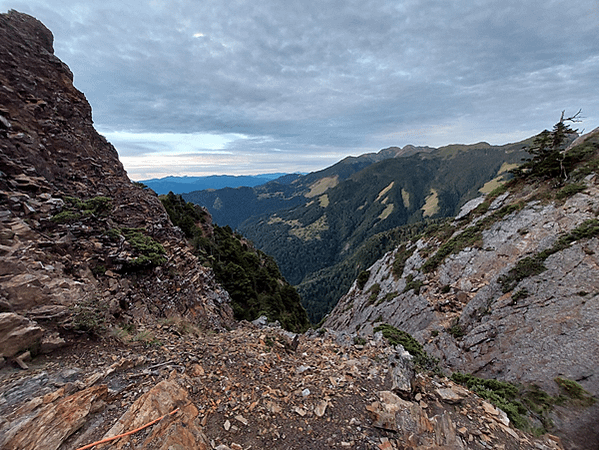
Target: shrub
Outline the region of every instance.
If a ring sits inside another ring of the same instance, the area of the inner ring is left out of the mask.
[[[362,290],[366,284],[370,276],[370,272],[367,270],[363,270],[358,276],[357,280],[357,284],[359,289]]]
[[[441,371],[438,364],[439,360],[426,352],[421,344],[408,333],[398,329],[388,324],[382,324],[374,328],[373,333],[380,331],[383,333],[383,337],[387,339],[391,345],[401,345],[413,357],[414,364],[417,370],[441,374]]]
[[[561,189],[556,193],[556,199],[562,199],[570,197],[577,193],[584,191],[588,187],[583,183],[571,183],[573,184],[568,184]]]
[[[420,289],[423,285],[423,281],[414,279],[414,276],[411,274],[407,276],[406,282],[406,286],[405,286],[403,291],[404,293],[409,291],[410,290],[414,290],[414,294],[417,295],[420,293]]]
[[[379,283],[375,283],[370,289],[369,292],[371,293],[367,302],[367,306],[372,304],[376,301],[381,290],[381,287]]]

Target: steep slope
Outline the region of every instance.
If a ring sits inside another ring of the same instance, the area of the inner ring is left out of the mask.
[[[270,213],[304,204],[310,202],[312,198],[321,194],[329,188],[335,186],[353,174],[376,162],[386,159],[412,155],[418,152],[427,152],[433,149],[428,147],[416,147],[409,145],[403,148],[391,147],[378,152],[366,154],[356,157],[348,157],[328,168],[305,175],[292,174],[284,176],[260,186],[250,187],[229,188],[188,192],[182,195],[186,200],[208,208],[216,223],[222,226],[228,225],[235,229],[251,217]]]
[[[173,227],[157,196],[134,185],[128,179],[114,147],[93,129],[90,105],[72,83],[73,76],[66,65],[53,55],[53,35],[39,21],[27,15],[13,11],[0,15],[0,251],[0,314],[2,321],[2,357],[11,357],[26,349],[48,351],[71,338],[70,332],[91,331],[117,323],[133,326],[148,317],[163,317],[175,314],[186,315],[195,323],[221,330],[233,323],[228,294],[215,283],[212,272],[200,265],[190,250],[181,232]]]
[[[577,145],[564,154],[577,162],[566,185],[556,188],[554,179],[543,181],[514,181],[507,187],[467,206],[461,219],[434,228],[388,253],[371,267],[340,301],[325,322],[324,327],[369,335],[376,325],[385,322],[412,334],[449,368],[487,378],[498,378],[516,383],[537,384],[554,395],[557,391],[556,376],[579,382],[593,396],[599,395],[599,306],[599,285],[597,277],[599,246],[599,180],[596,174],[599,168],[599,129],[576,141]],[[562,410],[558,407],[552,418],[555,426],[566,438],[570,448],[596,448],[599,442],[596,424],[599,417],[599,409],[596,405],[586,409]]]
[[[196,254],[204,265],[213,269],[217,280],[231,294],[231,304],[237,320],[255,320],[264,314],[271,323],[277,321],[287,330],[297,332],[305,331],[310,325],[306,312],[302,306],[297,292],[282,276],[273,258],[254,248],[251,242],[227,226],[223,227],[213,224],[210,216],[206,209],[190,202],[185,202],[180,195],[171,194],[159,196],[173,223],[181,228],[196,250]]]
[[[527,142],[495,147],[485,143],[468,146],[451,146],[399,158],[390,158],[370,165],[336,184],[312,192],[311,201],[297,207],[250,219],[239,226],[240,231],[265,252],[274,256],[284,276],[294,285],[298,285],[313,322],[318,322],[326,311],[318,304],[329,305],[339,298],[334,296],[335,286],[319,276],[318,272],[343,263],[371,237],[403,225],[456,214],[462,203],[478,195],[479,191],[506,175],[506,169],[519,162],[526,153],[522,150]],[[348,275],[357,276],[354,268],[352,273],[344,273],[344,290],[350,286]]]

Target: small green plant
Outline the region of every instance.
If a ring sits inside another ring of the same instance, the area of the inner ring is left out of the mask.
[[[445,286],[441,287],[440,292],[444,294],[449,293],[451,289],[451,286],[449,285],[443,285]]]
[[[77,332],[86,333],[93,336],[100,336],[106,331],[107,327],[106,327],[108,308],[106,304],[94,298],[90,298],[75,305],[71,308],[71,327]]]
[[[379,283],[374,283],[376,284],[372,285],[368,292],[370,292],[370,295],[366,304],[367,306],[372,304],[375,303],[381,290],[381,287]]]
[[[163,264],[167,261],[165,256],[166,252],[163,246],[152,238],[144,234],[145,229],[141,228],[131,229],[133,228],[125,228],[121,230],[121,232],[131,246],[136,252],[138,256],[132,260],[127,262],[127,269],[150,268]]]
[[[584,191],[588,187],[583,183],[572,183],[566,185],[556,193],[556,199],[564,199],[572,196],[577,193]]]
[[[357,345],[365,345],[367,342],[368,341],[364,338],[360,336],[356,336],[354,339],[354,344]]]
[[[519,300],[525,299],[524,298],[528,297],[529,293],[527,289],[526,288],[522,288],[524,289],[519,290],[512,295],[512,301],[515,305]]]
[[[566,395],[572,401],[581,406],[586,406],[584,407],[592,406],[597,400],[590,394],[578,383],[572,380],[567,379],[562,377],[558,377],[553,380],[559,385],[559,386],[564,395]]]
[[[410,291],[408,290],[413,290],[415,295],[418,295],[420,292],[420,290],[424,283],[420,280],[415,279],[413,275],[411,273],[406,279],[406,284],[403,291],[404,293]]]
[[[392,301],[392,300],[400,295],[398,292],[390,292],[392,293],[387,293],[387,294],[376,302],[375,306],[377,306],[385,302],[387,302]]]
[[[462,326],[457,322],[459,321],[455,321],[446,331],[456,339],[460,339],[465,335],[465,331]]]
[[[73,222],[81,218],[81,213],[69,210],[64,210],[51,217],[51,221],[55,223],[66,223]]]
[[[405,243],[398,248],[395,254],[394,261],[392,267],[392,271],[393,275],[396,280],[402,276],[405,266],[407,259],[411,257],[416,247],[414,245],[409,249],[407,249]]]
[[[418,370],[437,374],[441,374],[441,370],[438,364],[440,360],[428,354],[420,343],[408,333],[398,329],[388,324],[382,324],[374,328],[373,332],[375,333],[380,331],[383,333],[383,337],[392,345],[401,345],[409,353],[413,356],[414,365]]]
[[[134,335],[130,340],[132,342],[140,343],[148,347],[151,346],[161,346],[162,342],[154,336],[154,334],[149,330],[141,330]]]
[[[368,281],[368,280],[370,276],[370,272],[366,270],[363,270],[358,276],[357,281],[357,285],[360,290],[362,290]]]

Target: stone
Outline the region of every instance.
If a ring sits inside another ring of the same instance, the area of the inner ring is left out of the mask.
[[[398,345],[394,354],[389,355],[388,359],[392,380],[392,391],[396,392],[404,396],[410,396],[413,389],[415,373],[414,371],[412,357],[401,345]]]
[[[317,417],[321,417],[325,414],[328,404],[329,403],[325,400],[323,400],[319,402],[314,411]]]
[[[451,404],[457,404],[461,403],[464,397],[456,393],[453,389],[449,388],[440,388],[435,390],[440,400],[446,403]]]
[[[0,448],[11,449],[28,449],[41,448],[49,450],[57,450],[67,438],[84,424],[90,414],[96,412],[103,407],[108,390],[106,384],[89,388],[67,397],[59,399],[51,403],[45,404],[40,400],[37,407],[24,418],[15,419],[16,424],[0,439]]]
[[[34,322],[16,313],[0,313],[0,356],[5,357],[13,357],[20,351],[37,346],[43,334],[43,329]]]
[[[183,448],[193,450],[208,450],[209,441],[201,430],[197,409],[191,401],[186,390],[178,384],[179,376],[175,373],[169,379],[161,381],[135,401],[127,411],[104,436],[105,439],[137,428],[159,418],[165,416],[154,429],[141,446],[146,449],[166,450],[170,448]],[[111,449],[122,449],[130,446],[132,437],[126,436],[112,443]]]

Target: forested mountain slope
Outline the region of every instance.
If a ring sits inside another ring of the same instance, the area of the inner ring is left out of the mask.
[[[291,284],[298,285],[312,322],[318,322],[338,298],[336,294],[347,289],[364,263],[356,260],[356,266],[349,268],[345,261],[362,247],[375,258],[380,257],[386,249],[368,239],[400,226],[455,215],[462,204],[505,177],[508,170],[521,162],[527,142],[497,147],[484,143],[467,146],[450,146],[423,153],[382,160],[354,173],[345,180],[326,186],[321,178],[317,187],[313,187],[309,201],[296,207],[252,218],[239,225],[239,230],[265,252],[275,257],[283,274]],[[329,269],[339,264],[343,265],[342,273]],[[337,279],[335,284],[330,283],[331,277]]]
[[[408,145],[403,148],[391,147],[375,153],[366,154],[356,157],[348,157],[328,168],[305,175],[290,174],[256,187],[244,187],[194,191],[183,194],[184,199],[205,207],[209,210],[215,222],[221,226],[229,225],[234,229],[250,217],[265,214],[307,203],[314,197],[331,187],[346,179],[353,174],[378,161],[410,155],[419,152],[426,152],[434,149]]]

